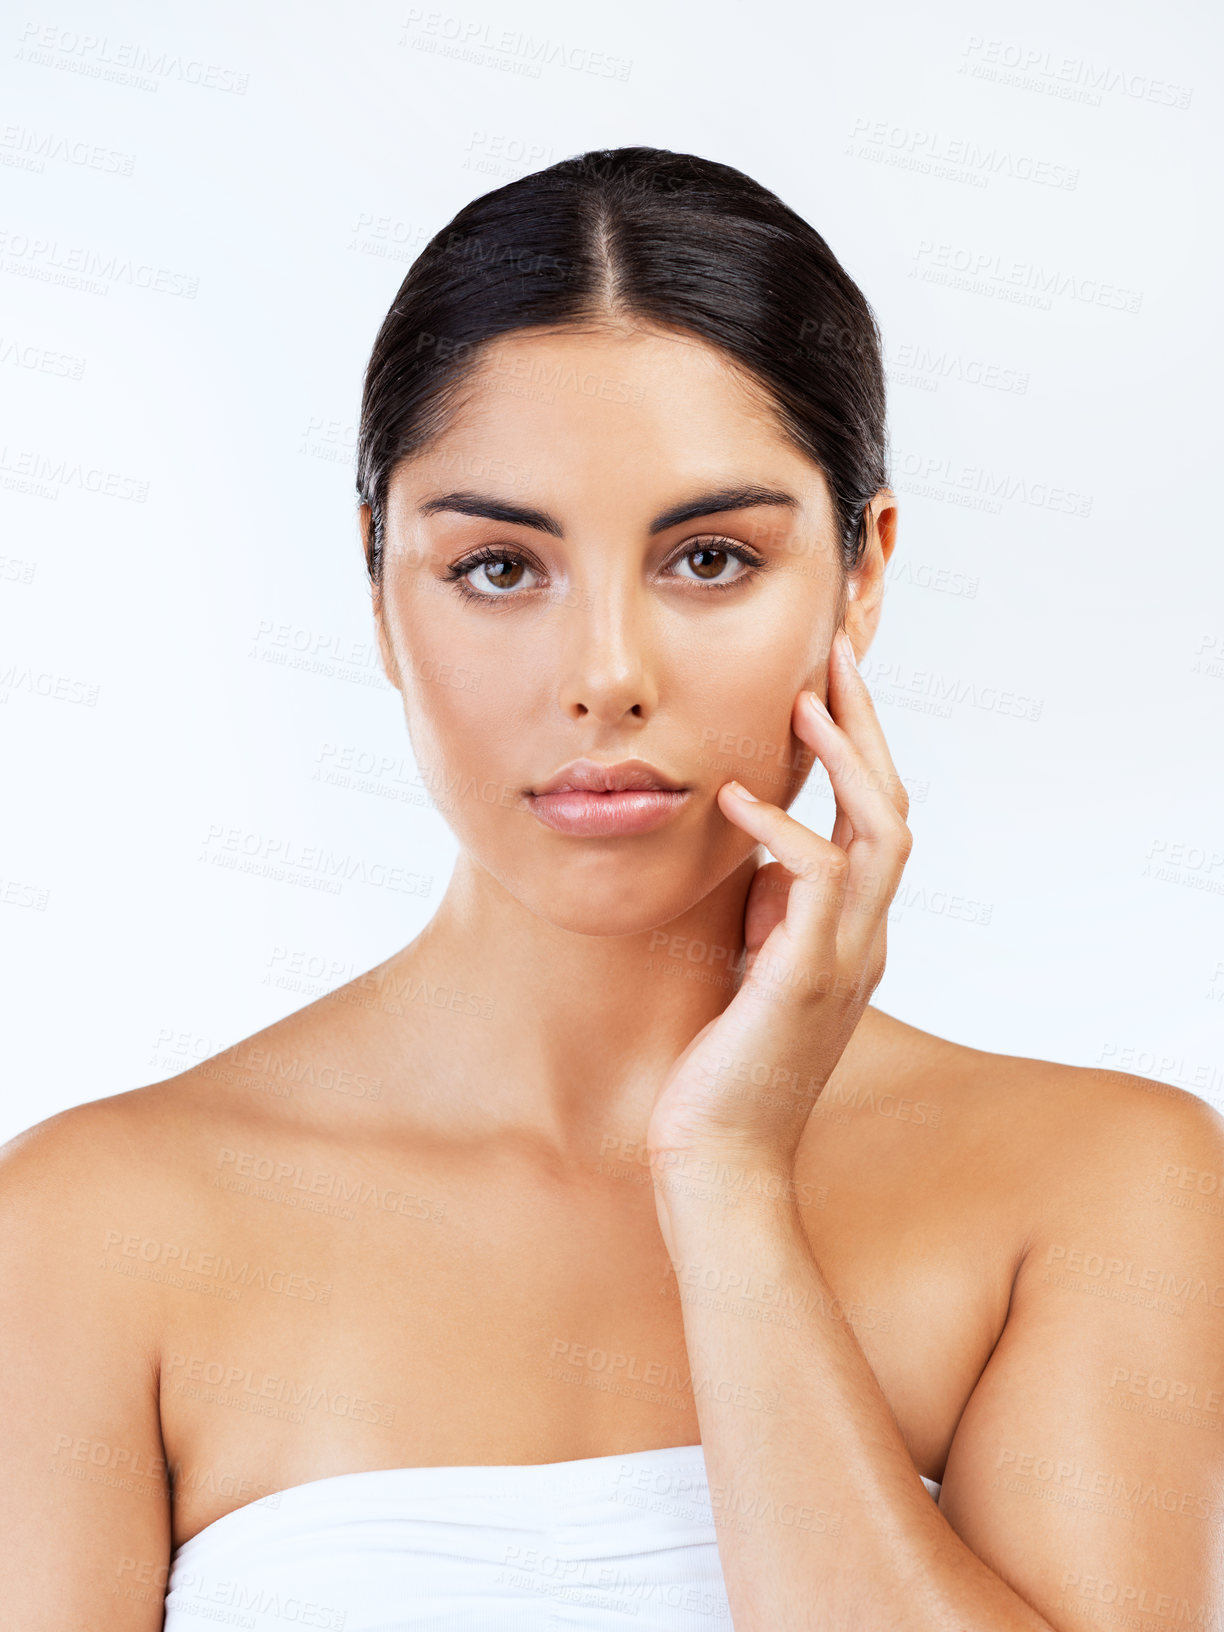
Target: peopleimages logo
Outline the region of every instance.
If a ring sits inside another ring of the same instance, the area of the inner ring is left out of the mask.
[[[1128,73],[1109,64],[1058,54],[1039,47],[973,35],[966,42],[957,71],[975,77],[1076,101],[1089,106],[1100,106],[1105,92],[1185,110],[1190,106],[1193,88],[1169,82],[1146,73]]]
[[[0,269],[11,274],[73,287],[104,295],[116,284],[124,284],[154,292],[195,300],[198,290],[199,277],[80,244],[61,245],[57,239],[0,228]]]
[[[114,42],[108,36],[29,21],[20,34],[16,55],[19,60],[155,91],[163,80],[171,78],[209,89],[245,96],[249,76],[228,67],[176,55],[130,41]]]
[[[924,239],[916,250],[910,277],[1049,311],[1056,297],[1135,314],[1140,310],[1144,293],[1095,278],[1087,278],[1036,262],[1014,259],[989,251],[980,251],[959,245]]]
[[[878,703],[904,707],[946,718],[951,716],[953,706],[965,705],[989,712],[1036,722],[1041,716],[1045,701],[989,684],[984,684],[976,678],[966,679],[936,670],[916,669],[898,662],[874,662],[867,653],[859,665],[860,673],[871,687]]]
[[[855,120],[846,151],[850,155],[984,188],[995,175],[1072,192],[1078,187],[1079,170],[1062,163],[980,141],[972,136],[957,135],[861,116]]]
[[[915,342],[900,342],[893,346],[885,360],[889,371],[889,383],[908,385],[933,393],[946,380],[1017,395],[1028,394],[1030,374],[997,362],[967,356]]]
[[[42,131],[16,122],[0,127],[0,163],[43,174],[48,159],[121,176],[131,176],[135,165],[135,155],[114,150],[98,144],[49,131]]]
[[[555,66],[596,77],[628,81],[634,62],[603,51],[543,36],[538,37],[515,28],[500,28],[481,19],[414,7],[408,10],[397,44],[484,65],[517,71],[530,77],[540,77],[543,66]]]
[[[1004,502],[1024,504],[1081,518],[1091,516],[1093,496],[1019,474],[1000,471],[938,455],[929,455],[920,451],[893,448],[894,475],[905,479],[904,492],[1000,513]]]
[[[0,364],[39,372],[76,381],[83,377],[86,365],[84,358],[70,354],[61,353],[50,348],[0,335]]]
[[[4,476],[3,485],[25,491],[38,491],[39,496],[57,499],[61,491],[67,488],[140,503],[147,502],[149,481],[96,467],[88,467],[61,456],[51,456],[34,449],[15,449],[0,443],[0,471]],[[8,480],[9,475],[18,479],[16,484]]]

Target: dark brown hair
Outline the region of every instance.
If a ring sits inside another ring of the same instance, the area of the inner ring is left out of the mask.
[[[488,341],[530,327],[577,327],[623,319],[688,332],[719,348],[764,386],[787,438],[820,466],[831,488],[845,567],[857,565],[866,537],[865,507],[887,480],[885,389],[878,325],[864,296],[815,229],[771,192],[735,168],[694,155],[640,146],[585,152],[495,189],[470,202],[425,246],[406,276],[376,337],[364,381],[357,449],[357,495],[372,511],[366,559],[372,583],[381,581],[387,491],[393,468],[439,435]]]

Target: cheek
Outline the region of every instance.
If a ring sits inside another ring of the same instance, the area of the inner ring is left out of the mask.
[[[501,664],[482,663],[480,653],[439,646],[437,654],[414,652],[410,675],[404,672],[404,710],[414,757],[429,795],[460,841],[478,850],[487,849],[491,834],[504,834],[511,814],[524,811],[522,788],[531,778],[530,738],[522,710]]]
[[[818,681],[820,670],[808,648],[786,651],[764,645],[738,665],[725,664],[697,698],[703,770],[717,782],[734,776],[770,802],[785,805],[796,795],[812,763],[811,751],[793,733],[791,725],[795,700],[800,690]]]
[[[452,650],[446,657],[414,656],[411,677],[405,676],[405,708],[414,738],[433,761],[461,766],[475,764],[494,766],[497,761],[499,747],[505,743],[507,710],[488,674],[469,658],[458,657]]]
[[[439,586],[414,586],[413,593],[403,593],[389,612],[388,621],[410,734],[424,773],[427,758],[431,763],[471,758],[496,745],[506,717],[508,698],[489,662],[490,646],[454,615],[450,592]]]

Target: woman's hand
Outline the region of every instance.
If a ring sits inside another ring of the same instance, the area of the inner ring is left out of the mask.
[[[741,986],[724,1012],[700,1031],[671,1069],[652,1113],[646,1139],[656,1184],[691,1158],[717,1157],[788,1177],[806,1123],[885,968],[887,914],[911,848],[907,795],[895,769],[870,697],[844,630],[834,639],[829,678],[829,710],[810,692],[800,692],[793,710],[793,730],[826,766],[836,799],[836,817],[830,841],[816,834],[775,805],[744,796],[732,780],[717,793],[723,813],[778,858],[755,873],[745,906],[746,971]]]

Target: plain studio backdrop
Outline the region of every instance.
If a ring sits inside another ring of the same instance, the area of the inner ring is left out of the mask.
[[[0,878],[6,1063],[0,1137],[67,1106],[173,1075],[370,967],[417,934],[442,897],[457,848],[413,764],[399,699],[380,674],[357,535],[352,463],[362,374],[377,327],[415,254],[470,198],[591,148],[651,144],[731,163],[776,192],[821,232],[874,306],[884,335],[900,531],[879,635],[863,666],[912,803],[913,853],[890,919],[890,965],[874,1002],[900,1019],[978,1048],[1152,1075],[1224,1107],[1223,574],[1216,493],[1220,361],[1219,14],[1207,4],[922,5],[630,4],[592,9],[534,0],[496,7],[210,5],[191,16],[142,0],[128,5],[6,8],[0,141],[1,708],[7,788]],[[828,835],[834,810],[819,766],[792,811]],[[465,676],[498,709],[497,675]]]

